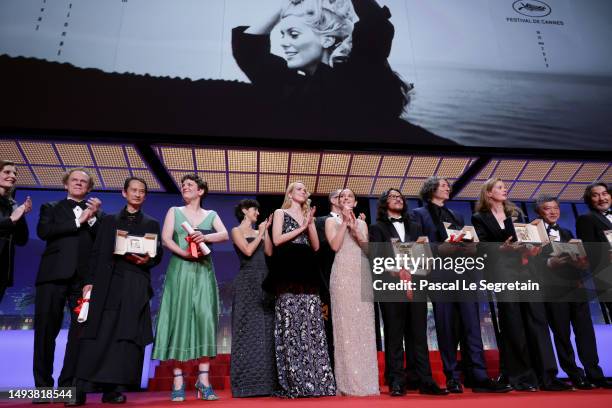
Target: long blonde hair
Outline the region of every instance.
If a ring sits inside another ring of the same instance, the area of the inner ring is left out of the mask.
[[[294,190],[296,184],[303,184],[307,194],[307,198],[304,203],[301,204],[302,210],[303,215],[306,217],[310,210],[310,204],[311,200],[309,199],[310,193],[307,188],[304,182],[298,180],[289,184],[286,191],[283,203],[281,207],[282,209],[286,209],[291,208],[292,200],[289,196]]]
[[[476,212],[482,212],[491,211],[491,203],[487,193],[490,193],[495,186],[496,183],[500,182],[504,183],[501,178],[495,177],[497,178],[491,178],[485,181],[481,189],[480,195],[475,207]],[[522,211],[513,203],[509,200],[505,200],[503,203],[504,212],[506,216],[515,217],[522,215]]]

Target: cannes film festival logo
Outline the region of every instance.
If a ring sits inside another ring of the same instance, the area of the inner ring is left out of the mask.
[[[551,13],[551,7],[542,1],[534,0],[524,1],[520,0],[513,3],[513,9],[518,13],[525,16],[532,17],[545,17]]]

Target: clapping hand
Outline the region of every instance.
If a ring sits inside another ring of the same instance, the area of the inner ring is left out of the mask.
[[[258,232],[260,236],[263,236],[268,226],[268,219],[267,219],[263,221],[258,225]]]
[[[351,218],[352,210],[346,207],[344,207],[341,212],[342,220],[342,222],[348,225],[351,221],[352,217]]]
[[[304,224],[305,227],[308,228],[308,226],[314,222],[314,216],[316,212],[316,206],[312,206],[310,210],[306,219],[306,221]]]
[[[89,221],[93,217],[95,216],[100,207],[102,203],[98,198],[93,197],[88,199],[86,204],[87,208],[84,210],[79,218],[79,223],[82,224]]]
[[[268,230],[272,225],[273,218],[273,214],[270,214],[266,220],[266,230]]]
[[[27,196],[25,201],[13,211],[10,217],[10,218],[13,222],[17,222],[24,215],[30,212],[32,208],[32,204],[31,197]]]
[[[87,205],[87,209],[90,210],[92,216],[94,216],[97,212],[101,206],[102,203],[100,199],[93,197],[88,199],[86,205]]]

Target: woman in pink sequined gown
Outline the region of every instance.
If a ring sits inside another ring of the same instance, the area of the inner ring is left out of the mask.
[[[344,208],[341,217],[330,217],[326,220],[325,229],[326,236],[331,247],[336,253],[330,277],[330,290],[335,354],[335,373],[338,392],[344,395],[358,396],[379,395],[379,382],[373,306],[371,288],[371,278],[368,260],[363,250],[368,244],[368,232],[366,222],[356,218],[353,212],[356,202],[354,193],[349,189],[344,189],[339,196],[339,204]]]

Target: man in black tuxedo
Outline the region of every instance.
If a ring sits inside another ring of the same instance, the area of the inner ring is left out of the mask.
[[[333,326],[331,308],[331,302],[329,288],[331,271],[335,256],[335,252],[331,248],[325,234],[325,222],[330,217],[340,217],[341,209],[339,206],[339,196],[342,190],[338,189],[329,193],[330,214],[322,216],[316,217],[315,224],[320,245],[319,250],[317,254],[322,283],[319,294],[323,305],[325,329],[331,366],[334,367],[334,354],[333,331]]]
[[[587,300],[571,302],[552,300],[546,304],[549,324],[553,333],[559,363],[568,376],[574,387],[581,389],[592,389],[597,387],[612,388],[612,382],[607,381],[599,364],[595,333]],[[572,260],[571,256],[552,256],[550,249],[542,254],[543,264],[557,279],[562,279],[561,286],[563,291],[569,290],[573,298],[578,296],[577,290],[582,286],[582,272],[587,266],[584,260],[576,259]],[[561,213],[558,200],[553,196],[542,195],[536,199],[536,211],[545,224],[546,229],[552,242],[567,242],[573,238],[571,231],[557,225]],[[574,353],[570,339],[570,324],[573,328],[579,357],[584,369],[577,366]]]
[[[55,340],[61,328],[64,314],[64,308],[68,302],[71,320],[62,371],[58,381],[60,387],[73,386],[78,352],[77,317],[73,311],[82,292],[83,278],[87,274],[90,254],[99,224],[101,200],[94,198],[84,199],[93,187],[94,181],[86,169],[81,168],[69,170],[64,176],[63,183],[68,194],[66,199],[43,204],[40,210],[40,217],[37,228],[37,233],[40,239],[47,242],[41,261],[36,281],[34,336],[34,353],[33,370],[36,387],[54,387],[54,381],[52,376],[55,347]]]
[[[432,378],[427,339],[427,306],[426,297],[421,293],[413,291],[414,297],[413,301],[380,302],[384,325],[386,374],[391,396],[401,396],[405,394],[407,383],[418,383],[420,393],[432,395],[448,395],[448,390],[440,389]],[[398,189],[390,189],[379,197],[377,212],[377,222],[370,226],[370,242],[375,243],[391,242],[392,238],[405,242],[416,242],[419,237],[423,235],[422,226],[409,218],[404,196]],[[407,369],[404,368],[404,341],[406,345],[406,361]],[[410,278],[418,284],[418,278],[415,274]],[[385,256],[394,256],[391,252]],[[399,278],[394,279],[399,282]]]
[[[463,359],[469,361],[469,375],[473,392],[508,392],[513,389],[506,384],[500,384],[488,378],[481,333],[478,301],[461,298],[432,300],[439,348],[447,381],[447,390],[452,393],[463,393],[457,361],[457,348],[461,337],[462,343],[461,351]],[[419,194],[425,205],[414,210],[414,216],[423,227],[423,232],[434,245],[436,255],[441,257],[464,256],[476,256],[476,245],[468,245],[444,243],[448,237],[444,223],[450,223],[449,229],[460,230],[465,224],[462,216],[444,205],[450,197],[451,187],[447,179],[433,176],[425,181]],[[452,270],[433,270],[429,278],[444,282],[451,282],[467,276],[457,274]]]
[[[612,284],[612,270],[610,264],[610,247],[604,231],[612,230],[612,209],[610,208],[612,201],[608,184],[598,180],[586,187],[583,198],[591,212],[579,216],[576,221],[576,236],[584,242],[595,284],[599,292],[608,298],[611,298]],[[606,299],[602,304],[602,311],[608,323],[612,320],[612,302]],[[589,244],[591,243],[602,243],[600,244]]]

